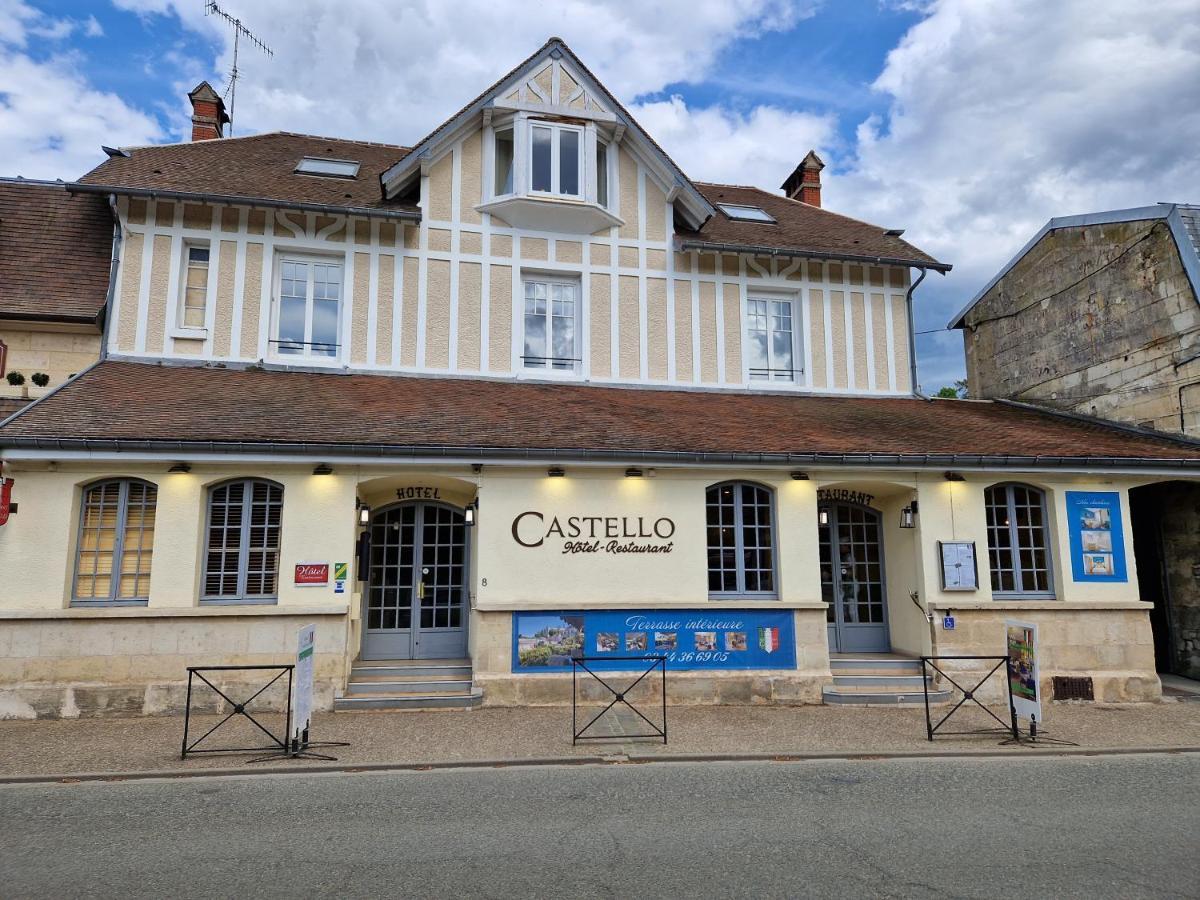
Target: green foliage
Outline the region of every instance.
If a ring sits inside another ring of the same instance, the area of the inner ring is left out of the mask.
[[[44,388],[48,385],[50,378],[48,374],[40,372],[36,372],[31,377],[33,384],[40,388]]]
[[[952,386],[943,386],[933,395],[938,398],[949,399],[958,399],[959,396],[957,388]]]
[[[6,379],[11,386],[22,386],[25,382],[25,376],[21,373],[17,371],[12,371],[7,374]]]

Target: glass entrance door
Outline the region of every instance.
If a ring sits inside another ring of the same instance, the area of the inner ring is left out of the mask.
[[[819,533],[823,599],[826,603],[830,652],[887,652],[890,648],[884,579],[881,521],[878,511],[855,504],[830,504],[820,506],[821,523]]]
[[[452,507],[429,503],[405,503],[383,509],[373,516],[370,528],[371,552],[368,583],[364,598],[364,626],[360,658],[369,660],[399,659],[461,658],[466,656],[467,562],[466,528],[462,512]]]

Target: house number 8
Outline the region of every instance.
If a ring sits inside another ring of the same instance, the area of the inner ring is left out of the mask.
[[[481,585],[482,587],[486,587],[488,582],[487,581],[486,577],[481,579]]]

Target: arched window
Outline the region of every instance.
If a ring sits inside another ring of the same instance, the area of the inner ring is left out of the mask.
[[[714,598],[738,597],[742,598],[771,599],[776,598],[774,516],[771,490],[759,485],[742,482],[729,482],[708,487],[706,494],[707,548],[709,593]]]
[[[1050,545],[1044,492],[1032,486],[1020,484],[1001,484],[986,488],[985,497],[992,593],[1000,596],[1035,598],[1053,598]]]
[[[112,479],[93,484],[84,489],[82,497],[73,596],[74,605],[147,603],[149,595],[157,490],[154,484],[135,479]]]
[[[271,602],[277,600],[280,532],[283,488],[275,483],[258,479],[241,479],[214,486],[209,491],[202,601],[213,603]]]

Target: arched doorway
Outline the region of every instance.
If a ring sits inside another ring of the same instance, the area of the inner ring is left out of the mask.
[[[405,502],[386,507],[373,514],[369,530],[371,546],[367,588],[364,593],[363,633],[360,657],[368,660],[461,658],[466,656],[468,546],[466,525],[462,511],[446,504],[433,502]]]
[[[855,503],[827,502],[819,505],[819,540],[823,598],[827,604],[827,619],[830,652],[885,652],[890,650],[883,556],[881,515],[877,510]]]

